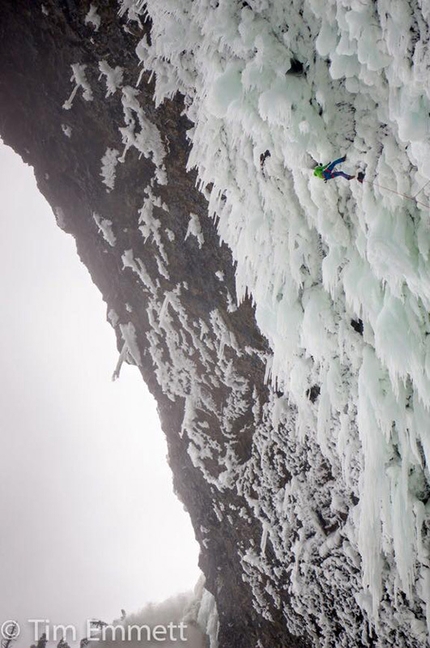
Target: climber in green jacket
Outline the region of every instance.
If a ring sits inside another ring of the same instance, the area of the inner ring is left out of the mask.
[[[314,176],[318,177],[324,180],[325,182],[336,177],[343,177],[349,180],[354,179],[356,176],[349,175],[341,171],[334,171],[334,167],[338,164],[343,162],[346,160],[346,156],[338,159],[325,165],[319,164],[314,170]]]

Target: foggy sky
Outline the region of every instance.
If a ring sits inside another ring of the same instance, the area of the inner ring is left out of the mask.
[[[165,459],[166,449],[152,400],[136,368],[124,366],[119,382],[110,382],[117,359],[115,335],[106,321],[106,307],[77,256],[73,238],[59,230],[49,206],[37,192],[32,172],[8,147],[0,146],[1,235],[0,240],[0,278],[1,300],[0,335],[0,513],[3,527],[0,539],[0,623],[7,619],[48,618],[59,623],[77,623],[94,616],[112,621],[123,607],[130,612],[150,600],[158,600],[193,586],[198,577],[196,545],[189,520],[173,493],[170,472]],[[27,635],[16,646],[28,646]]]

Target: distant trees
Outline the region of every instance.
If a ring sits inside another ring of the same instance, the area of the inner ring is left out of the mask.
[[[90,619],[89,622],[89,626],[91,630],[100,630],[109,624],[99,619]],[[40,637],[36,644],[32,644],[29,648],[46,648],[48,643],[47,633],[43,633]],[[56,648],[71,648],[70,646],[64,637],[61,638],[56,645]],[[86,636],[80,640],[80,648],[84,648],[89,644],[89,640]],[[10,648],[10,642],[7,644],[2,642],[1,648]]]

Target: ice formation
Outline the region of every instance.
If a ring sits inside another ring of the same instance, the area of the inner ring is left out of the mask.
[[[151,45],[145,36],[137,49],[143,67],[155,73],[155,97],[159,103],[180,91],[187,97],[187,114],[194,123],[189,166],[197,169],[202,188],[210,186],[210,213],[219,220],[219,234],[232,250],[237,264],[237,289],[240,298],[249,292],[255,301],[257,320],[273,349],[270,370],[271,381],[297,406],[295,426],[298,441],[315,440],[333,469],[340,467],[347,483],[360,498],[350,527],[351,543],[361,560],[362,588],[359,605],[378,624],[386,584],[409,598],[418,590],[425,615],[429,618],[430,591],[416,585],[429,581],[428,512],[430,373],[429,350],[430,318],[429,229],[430,87],[424,79],[430,56],[423,43],[428,36],[428,9],[403,0],[376,3],[308,0],[298,9],[280,0],[232,2],[148,0],[145,4],[152,21]],[[314,163],[336,158],[346,152],[346,170],[366,170],[365,184],[332,181],[326,185],[311,175]],[[210,446],[206,439],[191,450],[194,463]],[[247,564],[261,570],[260,559],[247,555]],[[301,586],[297,562],[293,576],[297,593]],[[277,525],[265,527],[262,547]],[[319,396],[311,405],[309,393],[316,384]],[[306,547],[302,543],[296,549],[298,562]],[[361,322],[362,336],[350,323]],[[418,624],[415,631],[422,639],[423,627]]]

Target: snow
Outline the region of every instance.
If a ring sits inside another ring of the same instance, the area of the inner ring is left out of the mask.
[[[270,601],[277,605],[276,584],[289,582],[290,606],[284,614],[292,633],[317,618],[320,645],[334,645],[331,606],[354,643],[370,644],[372,628],[377,628],[382,646],[396,646],[396,631],[423,643],[430,629],[429,496],[430,443],[429,426],[430,390],[430,173],[429,12],[424,2],[316,0],[288,4],[280,0],[250,0],[246,3],[203,0],[149,0],[144,4],[152,23],[151,44],[145,35],[135,51],[143,70],[153,73],[156,104],[181,92],[185,98],[185,113],[192,122],[189,168],[197,168],[199,186],[209,199],[209,216],[217,222],[220,237],[233,252],[238,299],[252,296],[258,324],[274,352],[265,362],[273,401],[262,406],[249,381],[236,371],[228,355],[244,353],[216,307],[208,321],[191,321],[182,302],[185,284],[164,293],[132,249],[121,252],[125,271],[134,273],[147,301],[152,330],[147,339],[158,382],[170,400],[185,399],[182,432],[192,461],[218,493],[234,487],[247,503],[240,517],[246,521],[250,510],[262,526],[259,545],[239,548],[246,580],[252,588],[256,610],[267,616]],[[140,102],[139,90],[123,83],[122,69],[101,61],[98,69],[106,79],[107,96],[120,95],[124,121],[119,130],[124,152],[108,148],[102,160],[102,178],[108,189],[114,189],[116,169],[132,147],[154,164],[154,176],[137,215],[144,246],[150,246],[162,277],[170,277],[168,251],[176,236],[162,222],[167,209],[157,194],[157,184],[167,184],[164,162],[169,148]],[[255,422],[252,457],[241,465],[229,438],[235,417],[248,410],[252,392]],[[332,160],[347,153],[342,169],[353,174],[360,168],[367,171],[364,184],[337,179],[324,184],[311,173],[316,162]],[[222,452],[195,412],[199,410],[221,418],[227,441],[219,475],[211,474],[208,461]],[[231,391],[220,415],[203,384],[201,371],[208,383],[225,384]],[[70,109],[79,87],[87,101],[92,97],[83,65],[72,65],[75,87],[64,107]],[[141,26],[142,3],[120,0],[120,16]],[[185,240],[194,236],[200,249],[204,243],[200,218],[191,213]],[[286,484],[274,459],[274,446],[285,459],[291,478]],[[131,329],[126,329],[127,351],[139,365]],[[267,557],[269,543],[278,560],[280,575],[274,572]],[[97,224],[109,243],[109,220]],[[342,592],[347,590],[351,608],[341,610]],[[227,311],[233,312],[236,300],[227,295]],[[194,358],[196,348],[203,359],[200,371]],[[362,334],[350,325],[361,320]],[[222,268],[214,276],[223,282]],[[358,615],[366,622],[357,629]]]
[[[93,96],[92,91],[86,77],[85,70],[87,66],[79,63],[71,64],[72,72],[72,76],[70,80],[76,84],[71,94],[68,99],[64,103],[62,107],[66,110],[70,110],[72,108],[73,102],[79,88],[82,88],[82,95],[85,101],[93,101]]]
[[[217,610],[214,597],[208,590],[204,589],[200,603],[197,619],[198,626],[203,629],[209,638],[209,648],[218,648],[218,642],[219,622]]]
[[[185,241],[191,235],[197,239],[198,245],[200,249],[204,243],[204,238],[198,216],[192,213],[190,215],[190,219],[185,237]]]
[[[120,162],[124,162],[126,157],[127,151],[132,147],[136,148],[141,155],[152,160],[156,168],[156,178],[159,184],[166,184],[165,171],[163,160],[166,154],[166,150],[160,134],[157,127],[148,119],[138,99],[139,91],[131,86],[126,86],[122,88],[122,103],[126,125],[119,129],[122,136],[124,147],[123,155],[119,159]]]
[[[113,327],[114,328],[116,327],[119,321],[119,317],[117,313],[112,309],[110,309],[107,314],[107,317],[109,321]]]
[[[126,16],[127,20],[131,22],[136,22],[141,27],[141,22],[139,16],[142,10],[143,2],[140,0],[120,0],[119,17]]]
[[[117,149],[107,148],[107,149],[101,161],[101,170],[102,182],[108,187],[108,191],[114,189],[116,176],[116,167],[118,162],[119,152]]]
[[[113,95],[117,90],[121,88],[123,79],[123,69],[119,66],[112,68],[105,60],[99,61],[99,68],[101,73],[99,78],[105,75],[106,79],[107,90],[106,93],[106,97]]]
[[[138,345],[136,339],[136,330],[133,324],[130,322],[126,324],[119,324],[120,331],[124,341],[124,346],[127,350],[129,355],[134,363],[139,367],[142,363],[141,357]]]
[[[114,247],[116,243],[116,238],[113,232],[112,225],[112,221],[105,219],[93,211],[93,218],[97,226],[105,241],[112,247]]]
[[[130,249],[126,250],[122,256],[123,267],[132,269],[138,276],[141,282],[145,287],[148,290],[152,293],[156,293],[156,287],[145,267],[144,263],[139,259],[134,259],[133,251]]]
[[[72,128],[68,125],[63,124],[61,125],[62,131],[66,137],[70,138],[72,134]]]
[[[84,19],[85,24],[89,24],[93,26],[95,32],[96,30],[96,33],[99,29],[101,24],[101,18],[97,11],[97,6],[93,4],[91,4],[89,10]]]
[[[175,235],[173,231],[168,228],[166,228],[165,232],[169,241],[172,242],[176,241],[175,240]]]

